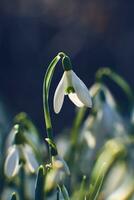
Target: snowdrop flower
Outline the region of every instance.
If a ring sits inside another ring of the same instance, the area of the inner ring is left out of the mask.
[[[76,106],[81,107],[85,106],[90,107],[92,106],[92,103],[90,95],[88,90],[86,86],[85,85],[72,70],[68,70],[70,71],[65,71],[60,82],[59,83],[57,88],[55,92],[54,99],[54,109],[57,114],[60,110],[62,106],[64,99],[64,95],[68,95],[70,99]]]
[[[92,107],[92,102],[91,97],[89,93],[89,91],[85,85],[74,72],[71,68],[69,61],[70,63],[70,61],[68,57],[64,57],[69,60],[66,60],[68,61],[62,64],[64,65],[70,65],[68,66],[64,66],[64,72],[62,77],[56,89],[54,96],[54,109],[55,113],[59,113],[62,107],[64,100],[64,95],[68,95],[69,98],[76,106],[81,107],[85,106],[88,107]]]
[[[27,144],[18,144],[20,145],[15,144],[9,148],[9,152],[7,157],[5,161],[4,169],[5,175],[9,178],[15,177],[14,176],[18,173],[21,166],[21,165],[20,161],[24,161],[24,166],[26,171],[32,173],[34,173],[38,167],[38,164],[31,147]]]

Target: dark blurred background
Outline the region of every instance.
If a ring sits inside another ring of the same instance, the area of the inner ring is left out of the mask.
[[[9,121],[16,114],[21,111],[27,112],[41,131],[45,134],[42,101],[42,85],[45,71],[49,63],[56,54],[60,51],[64,51],[71,57],[74,68],[74,70],[85,83],[89,87],[94,81],[94,76],[97,69],[103,66],[111,67],[122,75],[130,84],[133,88],[134,82],[133,74],[134,58],[134,1],[128,0],[75,0],[71,1],[59,0],[1,0],[0,3],[0,92],[1,104],[4,104],[7,110]],[[67,99],[59,115],[53,114],[53,121],[56,132],[61,131],[64,127],[72,125],[70,119],[73,119],[75,107]],[[60,64],[55,74],[51,90],[50,105],[52,105],[52,98],[56,87],[62,74]],[[1,108],[0,112],[1,122],[4,116]]]

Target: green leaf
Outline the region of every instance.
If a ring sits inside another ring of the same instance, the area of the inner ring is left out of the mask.
[[[64,184],[63,184],[59,186],[61,191],[64,198],[64,200],[70,200],[70,198],[67,190]]]
[[[11,200],[18,200],[16,193],[15,192],[13,193],[12,194]]]
[[[103,171],[103,169],[101,169],[100,171],[100,175],[99,173],[98,176],[94,185],[91,184],[90,189],[89,196],[90,194],[90,199],[93,200],[97,200],[98,197],[103,184],[104,176],[105,178],[105,173],[101,171]]]
[[[107,141],[101,151],[98,157],[92,172],[91,180],[90,184],[89,193],[89,199],[92,200],[96,200],[98,197],[104,182],[108,172],[116,161],[121,158],[126,156],[126,149],[122,142],[115,139],[111,140]]]
[[[37,181],[36,181],[35,196],[35,200],[44,200],[44,189],[45,175],[45,171],[43,166],[41,165],[38,170]]]

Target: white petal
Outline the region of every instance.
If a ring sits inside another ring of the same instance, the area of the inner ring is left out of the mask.
[[[54,99],[53,104],[55,113],[59,113],[63,104],[64,98],[64,81],[65,73],[64,73],[57,87],[54,95]]]
[[[68,94],[68,95],[70,99],[75,105],[79,107],[83,107],[84,105],[80,100],[77,95],[76,93],[72,93]]]
[[[28,145],[24,145],[26,146],[22,147],[22,151],[26,162],[25,164],[29,172],[30,171],[32,173],[33,173],[37,170],[38,166],[39,166],[37,161],[35,157],[31,147]]]
[[[6,176],[10,178],[11,177],[15,176],[17,174],[20,167],[19,164],[19,152],[17,147],[15,146],[17,145],[15,145],[11,147],[10,150],[10,151],[6,159],[4,167],[4,171]]]
[[[92,103],[91,96],[90,96],[88,88],[86,86],[72,70],[72,78],[73,86],[77,95],[79,99],[84,105],[88,107],[92,107]]]

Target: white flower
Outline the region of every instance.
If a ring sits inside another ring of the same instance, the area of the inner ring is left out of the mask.
[[[66,162],[61,156],[57,155],[52,157],[52,166],[51,170],[49,170],[46,176],[46,178],[45,191],[49,191],[53,189],[55,187],[61,183],[63,183],[66,177],[70,175],[70,171],[68,166]]]
[[[52,158],[52,162],[53,168],[59,169],[65,173],[65,174],[69,176],[70,174],[70,170],[66,162],[61,156],[57,155],[58,156],[53,156]]]
[[[20,167],[19,162],[19,152],[18,147],[17,149],[15,144],[14,147],[13,145],[10,149],[9,147],[9,153],[6,159],[4,169],[5,173],[7,177],[14,177],[18,172]]]
[[[8,152],[9,152],[7,157],[5,161],[4,169],[5,175],[9,178],[14,177],[18,172],[21,166],[20,161],[20,160],[24,160],[24,164],[26,171],[33,173],[35,172],[38,167],[38,164],[36,159],[33,153],[32,149],[29,145],[25,144],[26,145],[14,145],[9,148]]]
[[[72,102],[77,106],[80,107],[86,106],[88,107],[92,107],[92,102],[91,97],[89,93],[89,91],[85,85],[79,78],[72,70],[68,70],[70,71],[65,71],[58,85],[54,95],[54,109],[55,113],[59,113],[63,104],[64,99],[64,95],[66,95],[67,94]]]

